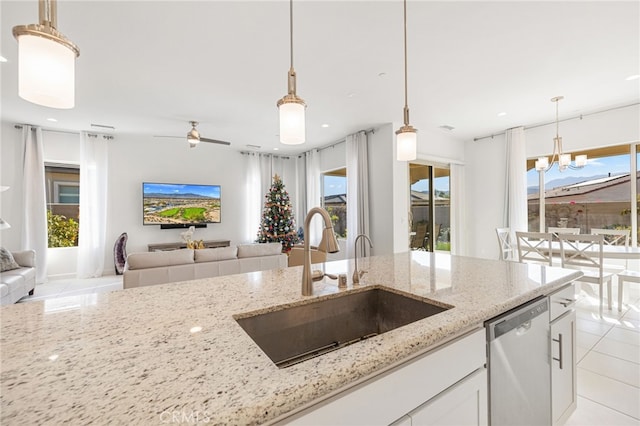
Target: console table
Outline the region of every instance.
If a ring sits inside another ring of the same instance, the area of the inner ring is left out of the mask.
[[[148,252],[161,251],[167,251],[187,248],[187,244],[184,242],[178,242],[174,243],[168,243],[148,244]],[[207,241],[203,241],[205,248],[226,247],[230,245],[230,240],[211,240]]]

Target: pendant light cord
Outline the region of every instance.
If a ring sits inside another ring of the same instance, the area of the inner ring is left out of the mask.
[[[403,124],[407,125],[409,124],[408,111],[408,100],[407,67],[407,2],[408,1],[404,0],[404,75],[405,107],[404,105],[405,110],[404,119],[405,123]]]
[[[293,0],[290,0],[290,58],[291,70],[293,70]]]

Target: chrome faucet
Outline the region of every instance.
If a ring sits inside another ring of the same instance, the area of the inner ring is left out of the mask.
[[[324,221],[323,237],[322,238],[326,243],[326,253],[333,253],[339,252],[339,245],[336,238],[331,219],[327,211],[319,207],[313,207],[308,213],[304,222],[304,259],[302,281],[302,296],[309,296],[313,294],[313,281],[317,281],[323,278],[325,274],[320,271],[311,271],[311,259],[309,235],[309,230],[310,222],[315,213],[319,213],[322,217]]]
[[[363,270],[362,271],[358,271],[357,259],[358,259],[357,253],[358,243],[358,239],[362,237],[366,238],[369,242],[370,248],[373,248],[372,242],[368,236],[364,234],[360,234],[356,237],[354,245],[355,264],[355,268],[352,279],[353,284],[359,284],[360,280],[360,278],[367,272]]]

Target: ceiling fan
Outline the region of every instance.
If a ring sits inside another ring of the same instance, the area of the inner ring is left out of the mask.
[[[218,140],[207,138],[202,137],[199,132],[196,128],[199,122],[195,121],[190,121],[192,128],[187,134],[187,140],[191,148],[195,147],[201,142],[213,143],[225,145],[230,145],[230,142]],[[154,135],[154,137],[179,138],[183,138],[179,136],[174,136]]]

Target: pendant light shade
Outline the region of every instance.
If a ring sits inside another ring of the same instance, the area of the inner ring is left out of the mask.
[[[397,152],[397,161],[408,161],[415,160],[417,156],[416,150],[417,142],[417,134],[415,129],[411,126],[403,126],[396,132]]]
[[[27,101],[40,105],[53,108],[66,109],[74,108],[75,102],[75,60],[79,55],[79,48],[56,29],[57,21],[55,0],[39,0],[39,6],[40,24],[21,25],[13,28],[13,34],[18,42],[18,78],[19,96]]]
[[[404,89],[405,103],[403,112],[404,120],[404,125],[396,131],[397,159],[399,161],[409,161],[417,159],[417,130],[409,124],[409,111],[407,97],[408,88],[407,90],[407,23],[406,0],[404,0]]]
[[[305,112],[306,105],[303,99],[297,96],[296,91],[296,74],[293,65],[293,13],[292,8],[293,0],[290,0],[290,68],[288,74],[288,93],[276,103],[279,110],[279,128],[280,142],[289,145],[294,145],[303,144],[306,139]]]

